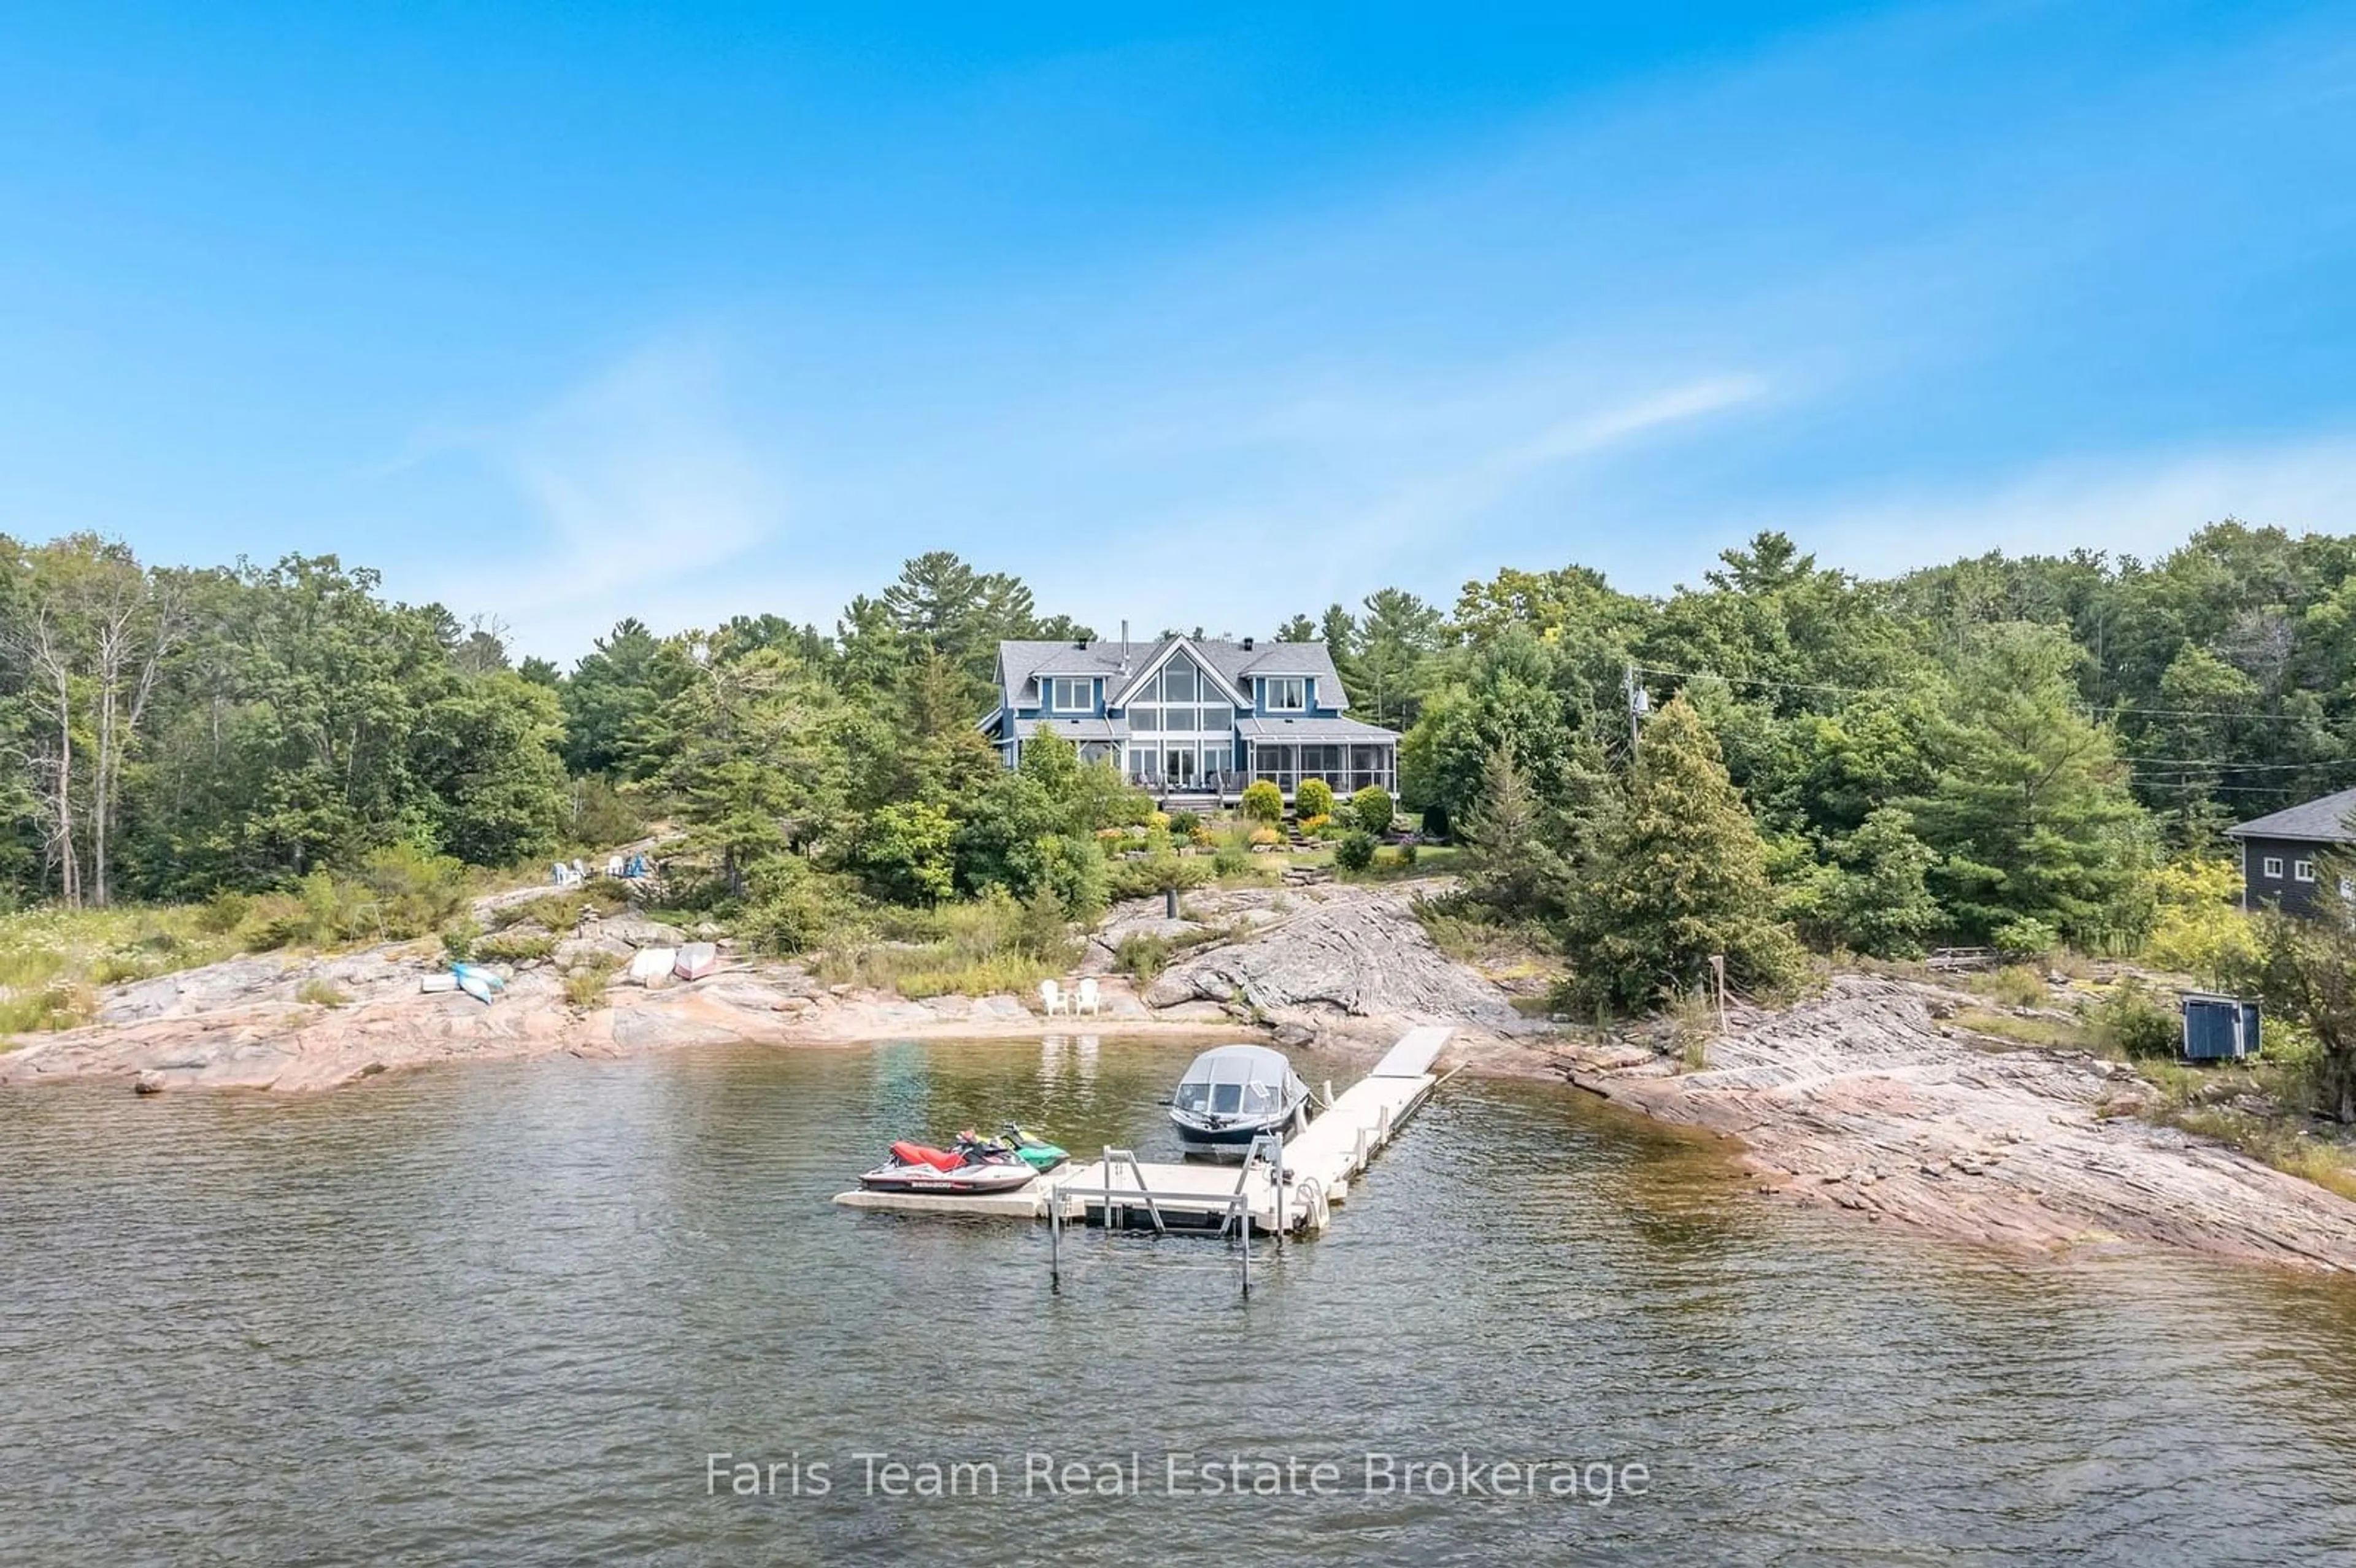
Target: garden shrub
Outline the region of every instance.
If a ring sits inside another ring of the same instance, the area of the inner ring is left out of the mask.
[[[2060,935],[2053,926],[2034,917],[2019,916],[1998,924],[1991,933],[1992,944],[2002,955],[2015,959],[2039,958],[2050,954],[2060,944]]]
[[[1376,840],[1361,827],[1346,833],[1337,844],[1334,852],[1335,864],[1343,869],[1353,872],[1363,871],[1370,866],[1375,855]]]
[[[1351,798],[1351,815],[1360,829],[1373,836],[1379,837],[1389,833],[1395,813],[1395,803],[1390,794],[1378,786],[1369,785],[1356,792]]]
[[[1332,788],[1323,779],[1309,778],[1301,781],[1296,791],[1295,806],[1297,815],[1303,819],[1327,816],[1334,809],[1335,798]]]
[[[558,942],[554,933],[510,929],[484,936],[472,944],[472,955],[475,960],[488,963],[529,964],[544,960],[552,955]]]
[[[195,912],[194,920],[198,931],[214,935],[228,935],[243,924],[252,911],[253,900],[247,894],[231,890],[218,891]]]
[[[1115,952],[1115,966],[1132,976],[1140,986],[1150,985],[1166,966],[1170,956],[1170,944],[1164,937],[1142,932],[1133,932],[1124,937]]]
[[[2095,1023],[2105,1040],[2124,1054],[2134,1059],[2176,1058],[2180,1052],[2182,1038],[2180,1017],[2161,1003],[2142,980],[2131,976],[2118,984],[2096,1008]]]
[[[1247,818],[1260,822],[1272,824],[1281,819],[1284,808],[1280,790],[1275,783],[1268,780],[1258,780],[1247,786],[1240,799],[1240,810]]]

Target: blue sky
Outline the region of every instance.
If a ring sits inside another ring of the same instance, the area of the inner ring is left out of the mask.
[[[423,5],[10,6],[0,16],[0,529],[29,538],[89,528],[181,562],[328,550],[382,568],[395,594],[503,616],[522,648],[568,658],[625,613],[669,629],[763,609],[821,622],[930,547],[1024,575],[1044,605],[1097,624],[1251,631],[1394,581],[1440,599],[1501,565],[1595,564],[1630,589],[1664,591],[1758,528],[1783,527],[1827,561],[1875,572],[1995,547],[2160,551],[2212,517],[2356,532],[2356,14],[2346,7],[2137,5],[1676,7],[1674,18],[1563,15],[1601,8],[1030,7],[1013,23],[980,8]]]

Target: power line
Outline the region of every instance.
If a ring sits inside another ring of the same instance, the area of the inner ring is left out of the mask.
[[[2356,768],[2356,760],[2345,758],[2265,763],[2246,763],[2222,759],[2190,758],[2167,758],[2121,756],[2115,759],[2127,763],[2174,768],[2216,768],[2241,771],[2279,771],[2318,768]]]
[[[1643,674],[1684,680],[1717,680],[1731,685],[1746,685],[1777,689],[1826,692],[1851,696],[1912,695],[1912,688],[1896,686],[1856,687],[1825,683],[1795,682],[1752,676],[1733,676],[1713,671],[1689,671],[1636,665],[1632,667]],[[2226,719],[2262,720],[2280,716],[2254,709],[2207,710],[2145,707],[2140,705],[2089,702],[2080,699],[2072,705],[2092,713],[2098,711],[2106,715],[2133,714],[2147,716]]]

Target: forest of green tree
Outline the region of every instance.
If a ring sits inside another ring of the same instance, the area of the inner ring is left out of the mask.
[[[2356,541],[2222,522],[2159,559],[1990,555],[1874,581],[1819,564],[1781,534],[1762,534],[1667,596],[1622,593],[1586,567],[1502,571],[1440,602],[1396,587],[1289,621],[1278,636],[1327,641],[1360,715],[1402,730],[1401,805],[1479,851],[1474,896],[1591,959],[1601,998],[1640,1006],[1707,944],[1755,981],[1788,966],[1792,941],[1889,955],[1945,940],[2134,951],[2159,920],[2168,866],[2217,854],[2221,826],[2356,782]],[[375,573],[324,557],[206,570],[143,563],[121,545],[82,536],[0,549],[0,730],[10,751],[0,883],[16,901],[187,901],[281,890],[392,853],[502,868],[622,838],[659,817],[754,939],[791,949],[862,906],[927,905],[1001,888],[1016,902],[1050,897],[1075,918],[1171,868],[1160,823],[1151,868],[1107,863],[1106,835],[1151,823],[1142,797],[1050,744],[1009,773],[979,738],[999,638],[1090,635],[1066,616],[1043,614],[1022,581],[934,551],[824,629],[762,614],[675,633],[625,620],[567,669],[509,648],[499,626],[388,600]]]

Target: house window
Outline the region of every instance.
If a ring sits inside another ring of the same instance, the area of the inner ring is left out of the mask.
[[[2315,863],[2310,859],[2301,859],[2295,862],[2293,868],[2294,879],[2300,883],[2312,883],[2317,880]]]
[[[1059,677],[1051,680],[1050,707],[1053,710],[1066,712],[1085,712],[1093,709],[1093,681],[1087,677]]]
[[[2263,875],[2267,879],[2279,880],[2283,877],[2284,862],[2280,857],[2265,857],[2262,863]]]
[[[1264,705],[1269,712],[1298,712],[1305,710],[1307,686],[1305,677],[1263,677],[1262,689]]]

